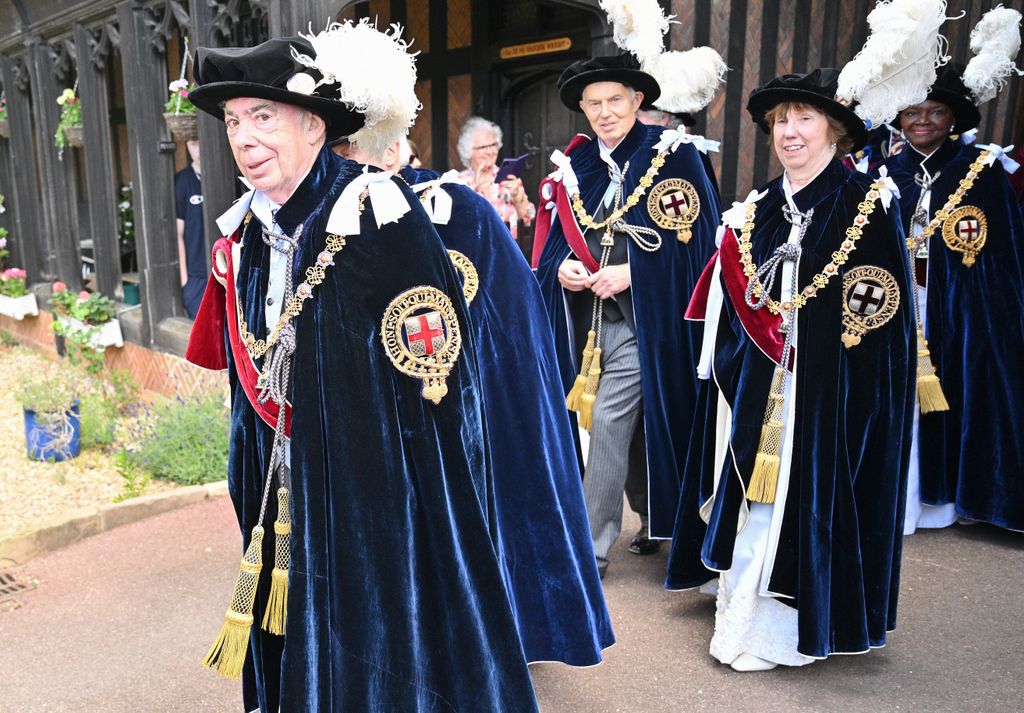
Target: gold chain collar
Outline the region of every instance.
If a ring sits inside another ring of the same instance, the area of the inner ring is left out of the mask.
[[[344,236],[328,233],[326,238],[325,249],[319,253],[314,264],[306,269],[304,281],[297,286],[292,296],[287,300],[277,322],[266,340],[256,338],[251,332],[244,318],[244,309],[240,295],[236,292],[236,305],[241,339],[251,357],[255,360],[264,356],[277,342],[283,329],[292,319],[300,314],[306,301],[312,297],[314,288],[323,282],[328,267],[334,265],[334,256],[347,244]],[[364,202],[369,190],[364,190],[360,196],[358,213],[362,214],[365,208]],[[248,213],[243,226],[247,226],[253,214]]]
[[[777,315],[783,312],[789,313],[802,307],[839,272],[839,267],[846,263],[857,242],[862,236],[864,226],[869,222],[868,218],[874,211],[883,185],[882,181],[871,184],[864,200],[858,204],[859,212],[846,232],[846,237],[838,250],[832,253],[830,262],[817,274],[812,278],[811,283],[789,301],[781,303],[769,297],[767,307],[772,314]],[[756,204],[751,203],[746,206],[746,218],[738,242],[740,256],[739,261],[743,267],[743,271],[749,282],[753,281],[753,296],[759,299],[764,291],[762,285],[755,275],[759,267],[751,259],[751,238],[756,210]]]
[[[919,236],[907,236],[906,240],[907,248],[912,251],[925,244],[934,233],[946,220],[962,201],[967,192],[972,188],[975,181],[985,167],[985,162],[990,153],[986,150],[982,150],[978,157],[972,162],[965,177],[960,180],[957,190],[951,194],[944,205],[935,215]]]
[[[645,175],[640,178],[639,183],[620,208],[616,210],[606,219],[599,223],[595,222],[592,216],[587,213],[582,201],[581,195],[578,191],[572,198],[572,207],[581,225],[585,229],[599,230],[605,228],[619,220],[630,210],[638,204],[648,189],[653,185],[654,179],[660,169],[665,165],[667,150],[663,150],[654,157]]]

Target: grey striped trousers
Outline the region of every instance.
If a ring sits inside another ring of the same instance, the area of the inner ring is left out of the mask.
[[[606,560],[608,551],[620,534],[623,508],[623,492],[630,469],[630,443],[642,413],[640,366],[636,339],[625,320],[615,322],[604,321],[601,335],[602,371],[596,399],[583,487],[595,555],[599,561]],[[646,480],[646,471],[640,475]]]

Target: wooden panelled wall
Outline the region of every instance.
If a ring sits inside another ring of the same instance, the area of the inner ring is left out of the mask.
[[[754,126],[745,110],[747,96],[758,86],[781,73],[802,72],[821,66],[842,66],[856,54],[866,39],[866,16],[875,3],[869,0],[672,0],[671,6],[678,22],[671,30],[671,47],[678,50],[708,44],[722,55],[730,69],[725,87],[700,117],[695,131],[722,142],[722,152],[714,156],[725,206],[781,172],[770,148],[767,136]],[[1024,95],[1021,78],[1013,77],[998,97],[983,108],[979,139],[1004,145],[1024,141],[1024,123],[1018,119],[1024,109]],[[942,31],[949,41],[950,56],[964,63],[970,58],[969,33],[984,12],[998,4],[1000,0],[948,0],[947,16],[953,17],[964,13],[963,19],[946,21]],[[1020,0],[1003,0],[1007,6],[1021,6]]]

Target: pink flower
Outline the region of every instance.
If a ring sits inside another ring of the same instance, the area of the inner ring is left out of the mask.
[[[8,277],[19,278],[24,278],[27,276],[27,272],[21,268],[10,268],[4,272],[10,276]]]
[[[81,301],[85,301],[89,299],[90,295],[91,294],[87,291],[83,290],[78,294],[78,299]]]
[[[67,286],[65,282],[59,281],[55,281],[52,285],[52,290],[54,293],[67,291]]]
[[[7,239],[5,238],[0,238],[0,248],[6,248],[7,244]]]
[[[180,93],[181,97],[184,99],[188,98],[190,92],[183,90]]]

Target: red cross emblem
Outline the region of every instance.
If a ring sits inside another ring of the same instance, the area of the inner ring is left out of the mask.
[[[431,311],[426,313],[407,318],[405,322],[405,328],[406,338],[410,352],[416,356],[431,355],[445,346],[445,335],[442,318],[439,312]]]
[[[876,313],[882,305],[885,293],[882,287],[877,285],[865,282],[858,282],[854,287],[851,295],[849,299],[849,306],[852,311],[859,315],[867,317]]]
[[[661,197],[660,202],[662,208],[665,213],[673,217],[678,217],[684,215],[690,209],[683,191],[674,191]]]
[[[957,228],[960,239],[968,243],[972,242],[977,239],[980,233],[977,220],[972,218],[965,218],[959,222]]]

